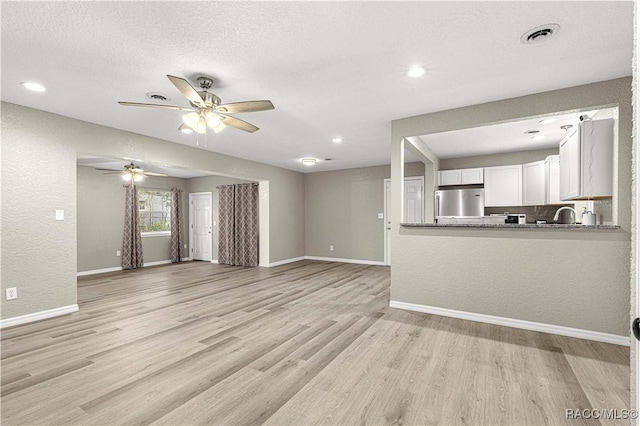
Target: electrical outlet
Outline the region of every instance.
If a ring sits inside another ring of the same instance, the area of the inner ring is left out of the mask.
[[[119,250],[116,251],[116,256],[119,256],[117,257],[121,256],[121,251]]]
[[[184,248],[187,249],[187,244],[184,244]]]
[[[334,251],[334,246],[332,245],[330,245],[330,251]]]
[[[17,288],[15,287],[11,287],[13,288],[7,288],[6,291],[6,300],[12,300],[17,299]]]

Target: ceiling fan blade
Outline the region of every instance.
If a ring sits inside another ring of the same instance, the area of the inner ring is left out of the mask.
[[[274,105],[268,100],[259,100],[257,101],[252,101],[238,102],[220,105],[215,109],[223,113],[235,113],[254,112],[274,109]]]
[[[234,117],[223,114],[219,114],[220,117],[225,125],[231,126],[247,132],[253,133],[259,129],[259,128],[247,122]]]
[[[143,172],[144,175],[150,176],[167,177],[169,176],[167,174],[151,172]]]
[[[185,123],[183,122],[178,128],[178,130],[184,133],[193,133],[194,130],[189,126]]]
[[[192,108],[179,106],[169,105],[149,104],[145,103],[123,102],[118,102],[120,105],[127,106],[145,107],[154,108],[174,110],[187,111],[196,111]]]
[[[123,170],[118,170],[102,168],[94,168],[94,170],[98,171],[102,171],[106,172],[111,173],[121,173],[122,171]],[[108,173],[104,173],[106,174]]]
[[[194,104],[200,107],[206,106],[204,102],[200,96],[194,88],[185,79],[175,76],[167,75],[168,78],[185,97]]]

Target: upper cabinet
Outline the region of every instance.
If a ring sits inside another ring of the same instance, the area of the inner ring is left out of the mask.
[[[546,194],[546,204],[565,204],[560,198],[560,159],[559,155],[553,155],[546,158],[545,163],[547,185]]]
[[[469,169],[444,170],[439,171],[439,186],[459,185],[482,184],[484,180],[483,168],[471,168]]]
[[[546,204],[547,194],[547,170],[545,166],[546,161],[542,160],[525,164],[522,165],[523,181],[522,180],[523,190],[523,205],[542,205]]]
[[[590,120],[582,122],[560,142],[560,200],[566,200],[604,198],[612,196],[613,182],[613,118],[603,120]]]
[[[523,201],[522,193],[523,169],[523,165],[515,165],[492,167],[488,167],[484,168],[485,200],[485,206],[489,207],[508,206],[517,206],[522,205]]]

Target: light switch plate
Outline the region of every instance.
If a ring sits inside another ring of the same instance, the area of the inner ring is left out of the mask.
[[[378,219],[384,219],[384,214],[382,213],[378,213],[377,216]]]
[[[64,220],[64,210],[55,210],[55,220]]]

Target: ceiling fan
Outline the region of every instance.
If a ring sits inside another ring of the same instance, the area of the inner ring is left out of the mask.
[[[146,176],[150,176],[167,177],[167,174],[151,172],[147,172],[133,163],[132,161],[131,163],[124,166],[124,170],[120,171],[115,171],[110,169],[106,169],[96,168],[96,170],[105,171],[104,175],[105,174],[122,174],[123,179],[127,181],[131,181],[132,180],[136,182],[140,181]]]
[[[155,108],[183,111],[187,112],[183,117],[184,122],[180,125],[179,130],[189,133],[193,131],[200,133],[205,133],[208,126],[216,133],[220,132],[226,125],[252,133],[260,129],[245,121],[227,114],[261,111],[275,109],[270,100],[249,101],[221,104],[221,99],[213,93],[207,91],[213,85],[213,79],[206,77],[198,77],[197,81],[202,89],[199,93],[186,79],[170,75],[166,76],[188,100],[192,107],[186,107],[171,105],[154,104],[127,102],[118,102],[120,105]]]

